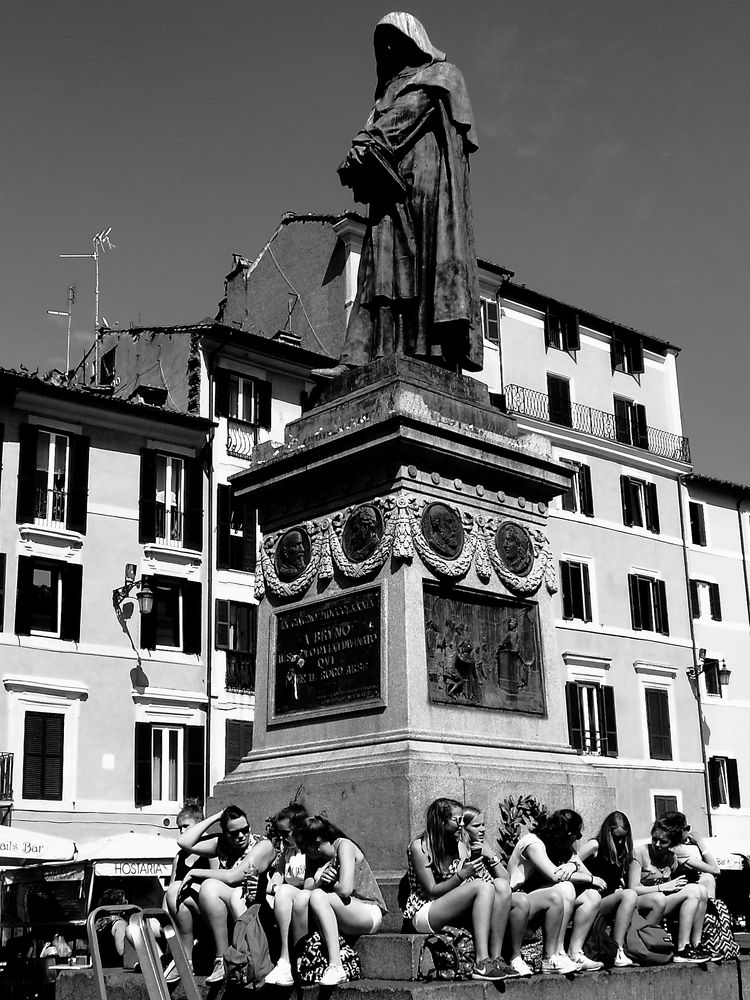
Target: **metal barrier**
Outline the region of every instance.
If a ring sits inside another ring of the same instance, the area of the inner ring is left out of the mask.
[[[134,905],[104,905],[96,908],[89,913],[86,922],[87,935],[97,990],[100,1000],[106,1000],[106,989],[101,958],[101,952],[95,923],[100,914],[122,914],[125,920],[125,914],[133,915],[141,909]]]
[[[160,926],[171,956],[175,963],[184,992],[185,1000],[201,1000],[187,957],[173,921],[169,913],[162,908],[148,908],[135,913],[130,917],[129,928],[131,939],[136,951],[150,1000],[170,1000],[170,990],[165,978],[161,960],[161,954],[151,924],[151,920],[156,920]],[[100,996],[105,1000],[105,993]]]

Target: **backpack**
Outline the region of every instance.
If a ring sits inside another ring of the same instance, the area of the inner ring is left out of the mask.
[[[423,944],[420,954],[418,966],[420,979],[428,980],[470,980],[475,960],[474,944],[471,934],[464,928],[452,926],[444,926],[441,931],[428,935]],[[432,957],[433,968],[423,972],[422,961],[426,952]]]
[[[731,917],[726,903],[718,899],[709,899],[702,932],[701,943],[710,951],[713,956],[724,959],[734,959],[739,956],[740,948],[734,937],[731,927]]]
[[[673,958],[674,948],[671,936],[663,927],[650,923],[640,914],[636,911],[633,916],[626,936],[624,949],[626,954],[636,963],[643,966],[667,964]]]
[[[617,955],[618,947],[609,931],[606,921],[601,915],[597,914],[583,946],[584,954],[592,960],[602,962],[605,968],[609,969],[614,967],[615,959]]]
[[[254,903],[236,920],[231,943],[225,951],[224,956],[227,984],[253,989],[263,986],[266,977],[273,967],[270,957],[267,938],[259,918],[260,904]]]
[[[326,950],[319,932],[315,931],[304,939],[298,947],[296,964],[298,978],[303,985],[309,985],[318,984],[329,963]],[[361,965],[358,951],[340,935],[339,940],[341,964],[346,973],[347,982],[361,978]]]

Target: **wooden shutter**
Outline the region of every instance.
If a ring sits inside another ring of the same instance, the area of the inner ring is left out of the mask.
[[[728,790],[728,803],[731,808],[741,808],[741,802],[738,773],[738,764],[736,759],[726,758],[726,766]]]
[[[712,809],[722,804],[721,797],[721,790],[720,775],[721,765],[718,759],[713,757],[708,760],[707,765],[709,784],[709,793]]]
[[[635,439],[632,443],[642,449],[648,450],[649,446],[648,437],[648,430],[646,412],[645,406],[641,404],[634,404],[635,422]]]
[[[4,425],[0,422],[0,488],[2,483],[3,457],[4,450],[3,446],[4,440]]]
[[[184,798],[195,798],[202,802],[204,801],[205,777],[205,735],[203,726],[185,726]]]
[[[155,593],[152,610],[148,615],[140,614],[140,648],[152,650],[156,647],[156,629],[158,614],[156,597]],[[150,589],[155,592],[156,583],[156,579],[153,577],[142,576],[143,583],[148,582]]]
[[[636,335],[630,337],[629,345],[631,362],[631,370],[632,374],[643,374],[645,370],[644,361],[644,355],[642,338]]]
[[[199,582],[185,581],[182,586],[182,619],[183,651],[187,654],[201,655],[202,586]]]
[[[722,614],[719,587],[718,583],[709,583],[709,593],[711,616],[714,621],[722,621]]]
[[[689,582],[689,589],[690,603],[691,617],[695,619],[699,618],[701,613],[698,581],[690,579]]]
[[[30,613],[33,599],[32,595],[34,558],[19,555],[18,562],[16,597],[15,628],[15,635],[29,635],[31,630],[30,620]]]
[[[631,622],[634,630],[640,630],[643,628],[639,588],[639,581],[637,576],[633,574],[629,574],[628,579],[631,615]]]
[[[562,509],[571,512],[577,512],[576,495],[576,480],[578,476],[578,466],[574,463],[567,463],[574,471],[574,477],[572,482],[570,488],[563,493],[561,499],[561,503]],[[580,479],[578,482],[580,491]]]
[[[671,727],[669,717],[668,694],[665,690],[648,688],[645,692],[648,737],[649,743],[649,754],[652,759],[672,760]]]
[[[4,631],[5,594],[6,588],[6,553],[0,553],[0,632]]]
[[[33,522],[34,518],[35,502],[34,496],[38,433],[35,426],[28,424],[20,424],[19,429],[19,457],[17,495],[16,518],[17,523]]]
[[[593,495],[591,475],[591,468],[587,465],[583,464],[579,466],[578,475],[578,483],[581,513],[589,517],[594,517],[594,512]]]
[[[185,526],[184,541],[185,547],[197,551],[202,551],[203,547],[203,482],[204,478],[202,464],[198,458],[184,460],[185,484]]]
[[[631,481],[629,477],[621,475],[620,479],[623,519],[623,523],[627,526],[632,526],[634,522],[632,496]]]
[[[217,598],[215,606],[215,648],[218,650],[226,650],[230,649],[230,601]]]
[[[548,350],[551,345],[551,317],[549,304],[548,306],[547,304],[545,312],[544,335],[545,349]]]
[[[613,329],[611,336],[611,363],[613,371],[617,370],[621,371],[624,370],[625,354],[625,346],[623,340]]]
[[[654,626],[656,631],[664,635],[669,635],[669,623],[666,592],[666,585],[664,580],[654,580],[654,615],[655,619]]]
[[[615,395],[614,400],[615,432],[616,440],[622,443],[631,444],[631,438],[629,414],[629,401]]]
[[[579,752],[583,750],[583,736],[578,686],[575,682],[566,682],[565,689],[569,736],[569,740],[571,747]]]
[[[61,586],[62,590],[60,635],[61,639],[76,642],[80,642],[82,597],[82,586],[83,566],[79,564],[64,564],[61,568]]]
[[[215,387],[215,416],[220,417],[229,417],[229,381],[230,375],[227,369],[220,368],[215,371],[214,381]]]
[[[565,561],[560,561],[560,568],[563,620],[570,620],[574,618],[573,603],[571,566],[569,562]]]
[[[569,315],[565,324],[565,341],[564,346],[567,351],[576,351],[580,349],[580,333],[579,318],[578,314],[574,312]]]
[[[658,509],[657,492],[656,484],[648,482],[644,484],[645,508],[645,514],[646,528],[657,535],[660,531],[660,525]]]
[[[148,723],[135,723],[134,769],[134,803],[136,807],[146,806],[152,804],[152,726]]]
[[[241,570],[248,572],[254,572],[256,568],[257,550],[257,511],[248,497],[241,497],[240,501],[242,505],[242,561]]]
[[[230,567],[230,537],[231,515],[231,500],[232,490],[229,485],[219,484],[217,488],[217,517],[216,550],[217,569],[226,569]]]
[[[689,502],[689,508],[691,535],[691,539],[694,545],[706,546],[706,539],[704,514],[702,505],[694,502]]]
[[[255,384],[257,412],[256,422],[259,427],[270,430],[272,421],[272,386],[271,382],[260,380],[256,380]]]
[[[553,375],[548,374],[547,380],[549,403],[549,418],[551,422],[565,426],[571,426],[570,386],[567,379]]]
[[[589,568],[586,563],[580,563],[580,568],[583,604],[583,620],[587,622],[591,622],[592,618],[590,591],[590,585]]]
[[[24,729],[23,772],[22,797],[26,799],[62,800],[64,719],[62,714],[35,712],[26,712]]]
[[[231,773],[240,763],[244,757],[252,750],[253,734],[253,722],[243,720],[227,720],[225,732],[226,737],[225,748],[225,774]]]
[[[87,526],[87,510],[90,440],[87,436],[71,435],[69,439],[69,482],[66,525],[68,529],[85,534]]]
[[[607,685],[603,685],[598,689],[599,711],[604,739],[603,754],[612,757],[618,756],[618,742],[614,694],[614,687]]]
[[[156,451],[144,448],[141,452],[140,483],[139,492],[139,543],[143,544],[155,541],[156,533]]]

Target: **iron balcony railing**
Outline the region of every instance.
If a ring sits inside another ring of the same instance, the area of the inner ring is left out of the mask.
[[[615,414],[602,411],[580,404],[552,398],[544,393],[513,384],[506,386],[504,395],[506,413],[518,414],[557,424],[610,441],[615,441],[644,449],[657,456],[690,464],[689,439],[658,428],[647,427],[645,435],[639,433],[629,421],[616,419]]]
[[[57,526],[64,526],[66,521],[66,511],[67,493],[63,490],[56,488],[49,489],[44,486],[36,486],[34,496],[34,522],[50,527]]]
[[[227,423],[227,455],[244,459],[250,459],[252,452],[258,441],[258,427],[254,424],[235,418],[228,418]]]
[[[13,767],[14,757],[13,753],[7,752],[0,752],[0,802],[5,803],[13,802]]]
[[[248,694],[253,694],[255,690],[255,653],[226,650],[226,665],[225,688],[228,692],[232,692]]]
[[[182,546],[183,526],[183,512],[176,507],[172,506],[168,507],[162,502],[156,501],[155,506],[155,538],[158,543],[172,547],[178,547]]]

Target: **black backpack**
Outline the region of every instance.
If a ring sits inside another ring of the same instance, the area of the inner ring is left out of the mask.
[[[227,984],[252,989],[258,988],[264,985],[265,978],[273,968],[266,935],[259,918],[260,904],[254,903],[236,920],[231,943],[224,953],[225,970]]]
[[[636,963],[643,966],[667,964],[671,961],[674,953],[674,948],[671,936],[662,926],[650,923],[640,914],[636,911],[633,916],[625,941],[625,953]]]
[[[597,914],[583,946],[584,953],[589,959],[602,962],[605,968],[609,969],[613,968],[618,949],[617,945],[608,929],[607,923],[601,915]]]

